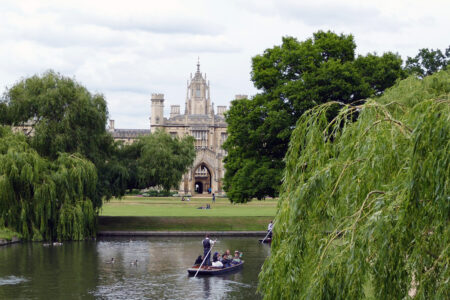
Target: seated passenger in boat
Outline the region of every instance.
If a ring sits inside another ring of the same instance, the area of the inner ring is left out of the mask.
[[[228,257],[226,253],[222,255],[222,257],[221,261],[223,265],[224,268],[230,267],[231,265],[231,261],[232,260],[228,259]]]
[[[203,259],[201,255],[199,255],[195,261],[194,265],[200,265],[202,263]]]
[[[231,263],[232,264],[237,264],[241,263],[240,255],[239,251],[236,250],[235,253],[235,255]]]
[[[215,252],[213,256],[213,260],[212,265],[213,267],[217,267],[222,268],[223,266],[222,262],[218,259],[218,252]]]
[[[227,249],[225,253],[227,259],[231,261],[233,258],[233,256],[231,254],[229,249]]]

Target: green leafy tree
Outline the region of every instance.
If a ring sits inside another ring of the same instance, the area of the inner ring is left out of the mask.
[[[79,153],[94,163],[98,173],[98,179],[96,193],[92,200],[96,209],[102,205],[102,197],[110,198],[113,194],[120,195],[123,182],[126,178],[126,174],[121,174],[122,170],[115,164],[108,163],[115,150],[112,137],[106,130],[106,123],[108,114],[106,102],[103,96],[98,94],[93,95],[84,87],[71,78],[65,77],[52,71],[48,71],[41,76],[33,76],[20,81],[6,91],[3,103],[3,108],[8,108],[2,114],[7,116],[2,118],[4,122],[14,126],[32,124],[35,133],[30,136],[30,144],[42,156],[52,160],[56,159],[60,153]]]
[[[263,54],[252,57],[252,82],[261,92],[252,99],[241,99],[232,101],[230,109],[226,116],[228,137],[223,147],[228,153],[225,163],[226,170],[224,181],[226,192],[232,202],[246,202],[254,197],[261,199],[267,196],[276,196],[281,182],[281,173],[284,167],[283,159],[287,150],[291,134],[299,117],[307,110],[317,105],[331,101],[335,101],[341,104],[351,103],[381,93],[404,75],[401,58],[395,54],[389,53],[379,56],[372,54],[355,58],[356,45],[352,35],[340,35],[330,32],[319,31],[311,38],[301,42],[292,37],[283,37],[281,45],[265,50]],[[270,174],[272,180],[260,180],[257,174]],[[329,111],[330,119],[335,112]]]
[[[12,134],[10,127],[0,126],[0,227],[9,227],[20,233],[24,239],[44,240],[79,240],[95,235],[96,214],[92,200],[96,193],[97,174],[95,166],[89,161],[75,154],[60,153],[53,161],[42,157],[31,147],[23,134]]]
[[[195,156],[194,140],[192,136],[187,136],[181,139],[171,137],[168,133],[161,131],[156,131],[155,133],[141,138],[142,147],[140,156],[138,159],[138,174],[140,182],[147,187],[161,186],[166,190],[173,188],[177,188],[182,176],[193,163]]]
[[[380,98],[370,99],[362,105],[344,105],[330,123],[327,112],[334,104],[326,103],[307,111],[299,120],[291,138],[275,224],[270,257],[265,262],[261,272],[259,289],[266,299],[404,299],[410,296],[420,299],[448,299],[450,295],[448,282],[449,274],[450,234],[449,227],[450,205],[449,197],[450,187],[450,71],[442,71],[422,79],[410,77],[384,93]],[[353,120],[354,114],[358,114],[357,120]]]
[[[446,68],[449,63],[450,55],[450,45],[444,53],[439,49],[435,50],[426,48],[420,49],[418,54],[414,58],[408,57],[406,61],[405,70],[410,74],[415,74],[421,77],[427,76],[432,74],[438,71]]]
[[[136,142],[130,145],[125,145],[121,148],[119,156],[121,161],[129,172],[127,183],[127,189],[153,187],[161,186],[166,190],[173,188],[177,188],[182,176],[193,163],[195,156],[194,140],[192,136],[187,136],[183,138],[173,138],[170,134],[159,130],[149,135],[142,137]]]

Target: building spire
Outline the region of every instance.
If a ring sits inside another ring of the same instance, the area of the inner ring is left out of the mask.
[[[200,65],[199,58],[198,56],[197,69],[197,73],[200,73]]]

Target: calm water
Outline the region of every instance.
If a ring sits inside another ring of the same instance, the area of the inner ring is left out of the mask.
[[[189,237],[184,238],[176,237],[165,238],[157,237],[147,238],[112,238],[81,242],[66,242],[62,246],[46,247],[38,243],[17,244],[0,248],[0,299],[171,299],[259,299],[260,295],[256,295],[257,276],[265,258],[269,255],[270,247],[259,244],[257,238],[242,238],[222,237],[213,249],[222,251],[227,249],[244,251],[245,264],[243,269],[234,273],[220,276],[192,278],[187,275],[187,269],[202,252],[201,238]],[[108,264],[112,257],[116,258],[114,264]],[[137,266],[130,263],[137,259]]]

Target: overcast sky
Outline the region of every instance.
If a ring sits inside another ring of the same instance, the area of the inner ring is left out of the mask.
[[[64,75],[73,77],[92,92],[104,94],[108,103],[110,118],[115,120],[115,128],[149,128],[150,104],[151,93],[165,93],[166,114],[170,105],[179,104],[184,109],[187,79],[196,69],[197,57],[200,57],[201,71],[206,73],[211,85],[211,98],[215,105],[228,105],[236,94],[253,95],[257,92],[250,81],[251,58],[269,48],[280,44],[282,36],[294,36],[300,41],[308,38],[318,30],[331,30],[337,33],[354,34],[358,54],[396,52],[404,58],[416,55],[420,48],[444,49],[450,45],[450,1],[412,1],[389,0],[363,1],[316,0],[312,1],[265,0],[243,1],[197,1],[193,0],[177,1],[166,0],[150,1],[94,1],[17,1],[0,1],[0,88],[4,90],[22,78],[52,69]]]

